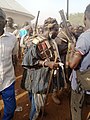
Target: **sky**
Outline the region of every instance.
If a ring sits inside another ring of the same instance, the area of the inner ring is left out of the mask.
[[[30,22],[34,23],[35,23],[35,22],[37,15],[38,11],[40,11],[39,19],[38,20],[38,24],[43,24],[45,19],[47,19],[49,17],[56,18],[56,19],[58,22],[59,24],[60,20],[60,16],[59,12],[62,8],[66,14],[67,10],[67,0],[15,0],[20,4],[26,9],[33,15],[35,16],[35,19],[32,21]],[[83,13],[87,5],[90,4],[90,0],[69,0],[69,14],[71,13],[75,13],[80,12],[78,13]]]

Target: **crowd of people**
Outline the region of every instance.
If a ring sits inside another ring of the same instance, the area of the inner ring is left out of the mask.
[[[70,95],[68,96],[71,98],[71,102],[70,106],[71,110],[71,120],[82,120],[82,108],[86,93],[90,91],[90,43],[90,39],[89,41],[90,35],[90,3],[86,8],[84,14],[84,27],[80,25],[75,27],[71,25],[70,21],[66,20],[67,29],[70,34],[71,38],[69,37],[63,21],[59,25],[56,19],[50,17],[45,20],[43,25],[39,27],[35,30],[29,23],[30,22],[25,22],[21,29],[16,23],[15,25],[13,18],[11,17],[6,18],[5,12],[0,8],[0,94],[4,102],[4,112],[2,120],[10,120],[13,118],[16,107],[15,90],[15,74],[17,62],[22,59],[23,74],[21,82],[21,88],[27,91],[31,105],[29,120],[36,120],[42,112],[42,118],[45,111],[45,105],[47,101],[49,93],[52,93],[52,97],[53,101],[57,104],[62,104],[59,96],[65,92]]]

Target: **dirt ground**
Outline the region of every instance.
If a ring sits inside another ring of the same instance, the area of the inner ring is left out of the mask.
[[[29,118],[29,114],[31,106],[30,102],[28,98],[28,93],[20,88],[20,83],[22,75],[22,68],[20,63],[18,63],[18,65],[16,69],[16,80],[15,89],[17,104],[17,106],[13,120],[28,120]],[[48,102],[46,106],[45,107],[46,114],[43,118],[43,120],[71,120],[70,113],[70,103],[69,105],[70,101],[69,103],[70,97],[70,95],[67,95],[65,92],[64,94],[60,96],[61,102],[61,104],[60,105],[56,105],[52,100],[51,95],[51,93],[48,98]],[[88,113],[90,114],[90,98],[89,98],[90,96],[86,96],[86,99],[84,103],[83,110],[83,119],[81,120],[86,120]],[[1,97],[0,100],[0,110],[1,114],[0,116],[0,120],[2,120],[1,117],[2,119],[3,113],[3,103]],[[39,117],[38,120],[41,120],[41,117]]]

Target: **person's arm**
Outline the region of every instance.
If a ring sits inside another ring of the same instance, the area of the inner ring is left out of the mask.
[[[78,51],[74,51],[76,52],[72,51],[70,55],[70,57],[69,64],[70,68],[74,69],[77,68],[77,67],[80,62],[82,58],[82,54]]]
[[[89,47],[89,43],[90,43],[88,38],[89,34],[90,33],[86,32],[82,34],[81,34],[78,39],[76,43],[76,45],[72,44],[71,45],[71,49],[70,53],[71,51],[69,58],[70,58],[69,61],[69,66],[73,69],[77,68],[82,59],[85,54],[87,54],[90,48]]]
[[[25,36],[22,36],[20,42],[20,47],[25,48],[24,40]]]
[[[43,61],[41,60],[39,60],[39,65],[42,65],[44,67],[49,67],[51,69],[55,69],[59,67],[59,63],[57,63],[53,61],[48,61],[47,59]]]
[[[12,55],[16,55],[18,50],[17,41],[16,37],[15,36],[13,37],[14,47],[12,53]]]

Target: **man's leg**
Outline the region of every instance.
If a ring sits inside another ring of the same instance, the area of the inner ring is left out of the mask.
[[[34,99],[34,95],[31,93],[29,93],[29,98],[31,102],[31,107],[30,116],[30,120],[32,120],[34,115],[36,111],[35,103]]]
[[[84,99],[84,93],[82,94],[76,92],[72,90],[71,95],[71,110],[72,120],[81,120],[81,119],[82,113],[81,115],[82,110],[82,106]]]
[[[57,77],[53,77],[53,89],[52,98],[54,102],[54,103],[58,104],[62,103],[61,102],[58,96],[58,92],[57,81]]]
[[[2,98],[4,102],[4,112],[3,119],[1,120],[11,120],[13,118],[14,114],[14,113],[16,106],[15,93],[14,84],[14,82],[11,86],[2,91]]]

